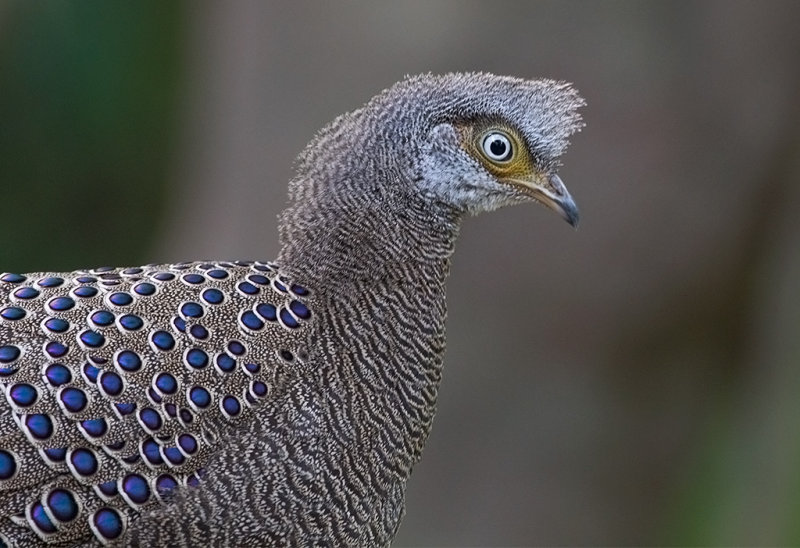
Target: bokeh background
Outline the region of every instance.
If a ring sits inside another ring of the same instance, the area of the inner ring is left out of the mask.
[[[31,2],[3,0],[0,4],[0,271],[31,271],[197,259],[273,258],[277,253],[276,214],[284,207],[293,158],[318,128],[409,73],[472,70],[572,80],[587,99],[585,131],[575,138],[560,174],[581,206],[582,224],[577,233],[541,207],[516,207],[466,221],[449,283],[449,344],[437,418],[424,455],[409,484],[407,512],[396,545],[800,545],[800,31],[800,2],[708,2],[272,2],[250,1]]]

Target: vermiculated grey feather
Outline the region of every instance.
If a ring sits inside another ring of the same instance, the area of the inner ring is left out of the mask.
[[[580,96],[566,83],[472,73],[411,77],[384,91],[361,108],[336,119],[315,137],[300,157],[287,208],[280,218],[281,254],[276,262],[204,262],[58,273],[6,274],[0,277],[0,379],[6,402],[0,402],[0,546],[103,544],[136,546],[385,545],[394,537],[403,514],[405,485],[428,437],[434,414],[445,345],[445,280],[461,220],[466,215],[524,201],[541,201],[575,225],[578,210],[555,172],[570,135],[580,128]]]

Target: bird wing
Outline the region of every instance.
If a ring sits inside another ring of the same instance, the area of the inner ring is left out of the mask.
[[[89,537],[91,530],[102,543],[120,537],[131,519],[146,506],[166,502],[177,488],[196,485],[211,455],[226,435],[251,414],[254,407],[271,399],[307,356],[303,345],[305,326],[312,320],[309,290],[285,279],[273,263],[244,261],[233,263],[187,263],[119,269],[105,268],[67,273],[7,274],[0,276],[0,385],[7,401],[0,400],[0,538],[26,545],[42,542],[72,542]]]

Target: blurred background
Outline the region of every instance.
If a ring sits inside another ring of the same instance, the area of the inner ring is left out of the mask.
[[[560,173],[582,210],[578,233],[542,207],[517,207],[465,221],[449,284],[449,336],[445,375],[433,434],[409,484],[406,515],[396,546],[581,545],[800,545],[800,2],[346,2],[35,2],[2,0],[0,12],[0,271],[68,270],[83,267],[197,259],[274,258],[277,254],[276,214],[284,207],[293,158],[319,127],[410,73],[474,70],[572,80],[588,101],[585,130],[575,137]]]

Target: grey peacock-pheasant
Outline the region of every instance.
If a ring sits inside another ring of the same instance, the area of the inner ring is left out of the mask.
[[[0,278],[0,426],[0,546],[103,544],[136,546],[385,545],[391,542],[403,517],[405,484],[419,459],[433,419],[445,345],[445,281],[460,223],[465,216],[520,202],[540,201],[576,226],[578,210],[556,172],[570,136],[581,127],[579,95],[567,83],[470,73],[411,77],[382,92],[359,109],[336,119],[316,136],[301,155],[290,188],[290,204],[280,218],[281,253],[275,262],[203,262],[123,268],[102,268],[66,273],[3,274]]]

